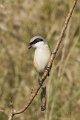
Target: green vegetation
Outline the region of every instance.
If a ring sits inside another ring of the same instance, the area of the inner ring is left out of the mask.
[[[18,0],[0,0],[0,110],[4,110],[4,112],[8,114],[8,113],[12,107],[16,108],[20,108],[25,104],[28,97],[30,93],[32,87],[37,81],[37,74],[33,66],[33,52],[28,50],[28,43],[31,38],[36,35],[40,35],[47,39],[51,48],[56,45],[56,40],[57,40],[59,36],[66,16],[72,4],[73,0]],[[35,99],[32,104],[27,111],[20,115],[15,117],[14,120],[80,120],[80,1],[78,0],[78,3],[74,12],[71,19],[65,35],[63,43],[60,48],[54,64],[47,82],[47,109],[45,113],[45,116],[40,110],[40,97],[38,93],[38,95]],[[0,114],[0,120],[6,120],[6,115],[4,115]]]

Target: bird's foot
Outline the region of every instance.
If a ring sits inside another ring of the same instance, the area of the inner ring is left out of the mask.
[[[42,82],[39,78],[38,82],[41,87],[42,83]]]
[[[48,72],[48,77],[50,75],[49,70],[50,72],[50,67],[46,67],[46,69]]]

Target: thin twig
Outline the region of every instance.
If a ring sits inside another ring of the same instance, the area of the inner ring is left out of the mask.
[[[8,120],[13,120],[13,118],[14,114],[13,109],[12,109],[9,115],[9,116]]]
[[[72,14],[77,2],[77,0],[74,0],[73,4],[67,16],[64,24],[59,38],[55,47],[56,48],[52,50],[52,52],[48,65],[46,70],[45,70],[43,75],[40,81],[42,81],[42,83],[43,85],[43,83],[47,77],[51,69],[52,65],[53,62],[59,49],[63,39],[64,34],[68,25],[70,19],[72,15]],[[32,91],[29,99],[25,105],[24,107],[23,105],[23,108],[19,110],[15,110],[11,111],[11,115],[10,113],[9,118],[8,120],[12,120],[15,115],[18,114],[22,113],[29,107],[36,96],[42,85],[38,85],[36,85],[33,91]]]

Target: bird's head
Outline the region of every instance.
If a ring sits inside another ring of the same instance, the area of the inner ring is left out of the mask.
[[[40,36],[36,36],[32,38],[29,43],[29,48],[28,46],[29,50],[31,48],[38,48],[44,45],[45,43],[46,45],[46,42],[44,38]]]

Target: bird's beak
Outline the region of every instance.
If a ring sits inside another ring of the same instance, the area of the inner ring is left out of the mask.
[[[28,49],[32,48],[32,47],[29,43],[28,48]]]

